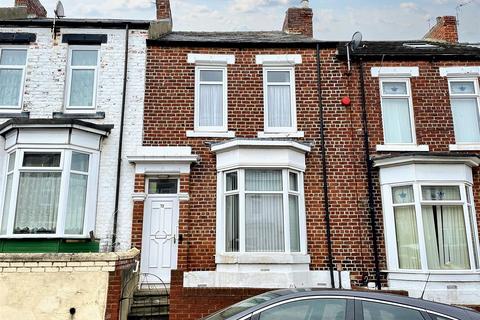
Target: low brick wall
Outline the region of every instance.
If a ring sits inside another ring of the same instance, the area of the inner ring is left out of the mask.
[[[74,310],[74,320],[121,320],[126,319],[129,305],[120,303],[127,293],[133,295],[133,290],[123,292],[129,282],[135,283],[133,272],[139,252],[136,248],[124,253],[89,253],[67,254],[0,254],[0,319],[45,320],[62,320],[71,317],[70,312]]]
[[[171,278],[170,295],[170,320],[192,320],[199,319],[240,301],[245,299],[271,290],[271,289],[232,288],[183,288],[183,281],[184,271],[173,270]]]

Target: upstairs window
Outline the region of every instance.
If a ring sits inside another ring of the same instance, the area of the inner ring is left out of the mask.
[[[380,83],[381,97],[381,103],[383,122],[384,138],[385,144],[412,144],[416,143],[414,124],[413,109],[411,93],[410,80],[408,79],[381,79]]]
[[[296,118],[295,76],[293,67],[264,67],[264,91],[265,125],[265,132],[293,132],[297,131]]]
[[[460,144],[476,144],[480,143],[480,128],[479,105],[480,101],[478,79],[453,79],[449,80],[449,89],[456,142]]]
[[[204,67],[196,66],[195,89],[195,131],[208,131],[223,132],[227,131],[227,69],[224,67]]]
[[[21,109],[23,88],[25,73],[25,69],[27,57],[27,49],[0,48],[0,108],[5,109]]]
[[[70,50],[68,68],[66,108],[68,110],[94,110],[96,105],[97,80],[98,76],[99,56],[99,51],[98,47],[72,47]]]

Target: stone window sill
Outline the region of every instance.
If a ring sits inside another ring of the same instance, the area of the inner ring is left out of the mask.
[[[214,132],[196,131],[190,130],[186,132],[186,136],[195,138],[200,137],[204,137],[213,138],[217,137],[224,138],[234,138],[235,136],[235,132],[233,131],[219,132]]]
[[[376,148],[377,151],[381,151],[392,152],[396,151],[401,152],[428,152],[429,150],[429,146],[427,145],[377,145]]]
[[[105,112],[90,112],[92,113],[86,112],[81,112],[77,113],[69,112],[54,112],[53,114],[53,118],[56,119],[105,119]]]
[[[223,254],[219,254],[215,256],[216,264],[309,264],[311,260],[309,255],[305,254],[279,253],[274,253],[270,254],[266,253],[227,253]]]
[[[280,133],[266,132],[258,132],[258,138],[303,138],[304,136],[304,132],[302,131],[298,131],[294,132],[284,132]]]
[[[0,118],[29,118],[30,114],[29,112],[13,111],[2,111],[4,110],[0,111]]]
[[[455,144],[449,145],[449,150],[452,151],[479,151],[480,149],[480,143],[476,144]]]

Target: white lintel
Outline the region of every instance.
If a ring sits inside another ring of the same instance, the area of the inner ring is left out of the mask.
[[[301,64],[302,62],[302,56],[299,54],[285,54],[281,55],[257,55],[256,58],[256,64],[269,65],[292,65]]]
[[[188,63],[197,64],[219,64],[224,65],[231,64],[235,64],[235,56],[233,55],[210,54],[195,54],[191,53],[189,54],[188,55],[187,61]]]
[[[419,67],[372,67],[371,69],[371,73],[372,77],[418,77],[419,75]]]
[[[439,68],[440,75],[443,77],[461,77],[470,76],[479,77],[480,75],[480,66],[459,66],[455,67],[443,67]]]

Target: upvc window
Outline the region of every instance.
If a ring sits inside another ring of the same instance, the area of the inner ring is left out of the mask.
[[[295,76],[294,67],[264,67],[264,90],[265,132],[297,132],[295,82]]]
[[[26,65],[27,55],[27,49],[11,48],[0,48],[0,108],[5,109],[20,109],[21,107]]]
[[[295,253],[307,251],[302,229],[305,221],[303,200],[303,177],[300,172],[283,169],[240,169],[224,173],[224,204],[223,208],[225,225],[225,252],[270,253]]]
[[[95,187],[97,177],[98,153],[89,153],[79,150],[59,149],[45,150],[35,150],[17,149],[9,154],[6,167],[7,171],[1,221],[0,236],[16,238],[61,237],[67,238],[71,237],[76,238],[88,236],[88,232],[92,230],[95,201],[92,192]]]
[[[394,221],[395,247],[397,258],[397,269],[412,270],[427,270],[431,271],[444,270],[474,270],[479,268],[478,236],[476,219],[472,201],[472,190],[470,185],[460,184],[414,184],[391,186],[391,205],[393,210],[389,211]]]
[[[66,109],[69,110],[94,110],[96,105],[97,82],[99,65],[99,47],[88,47],[82,46],[80,47],[71,47],[69,51],[69,57],[67,75],[67,86]]]
[[[480,99],[478,79],[467,78],[465,79],[449,79],[449,88],[451,104],[454,126],[456,143],[463,144],[480,143],[480,117],[479,113]]]
[[[410,79],[405,79],[401,78],[397,79],[389,78],[384,78],[380,80],[381,99],[382,116],[383,118],[384,144],[415,144],[416,141],[414,125],[413,108],[411,93]]]
[[[227,105],[227,71],[226,67],[207,67],[197,66],[195,78],[195,131],[204,132],[226,132],[228,129],[227,120],[228,116]]]

